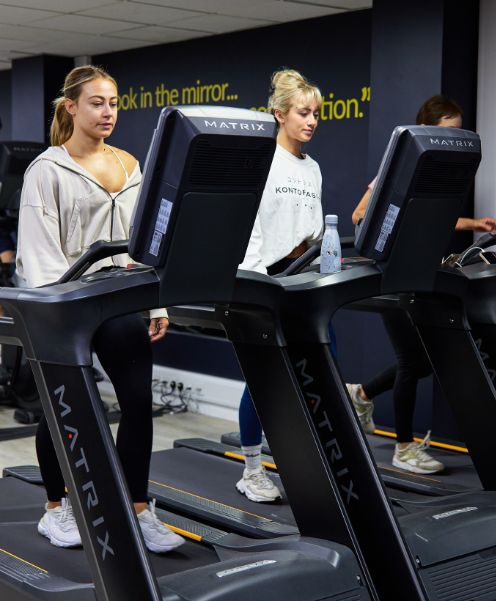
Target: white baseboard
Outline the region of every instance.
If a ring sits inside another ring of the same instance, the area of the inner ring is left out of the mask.
[[[245,385],[244,382],[215,376],[171,368],[159,365],[154,365],[153,374],[154,379],[169,383],[173,381],[177,384],[183,383],[184,396],[191,399],[187,406],[190,411],[218,418],[238,422],[238,411],[240,399]],[[103,398],[115,396],[112,385],[105,374],[105,380],[97,385]],[[102,369],[95,355],[93,357],[95,368]],[[154,400],[160,401],[160,392],[154,392]]]

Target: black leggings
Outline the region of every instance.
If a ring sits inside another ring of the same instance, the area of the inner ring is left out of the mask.
[[[93,347],[102,365],[113,384],[122,414],[117,433],[116,446],[133,502],[146,502],[149,470],[153,436],[152,413],[152,393],[151,388],[153,359],[150,341],[145,323],[141,315],[133,314],[108,320],[98,329],[93,340]],[[43,416],[39,423],[36,436],[36,449],[42,477],[47,491],[47,496],[50,501],[57,501],[65,496],[65,485],[45,417]]]
[[[432,368],[419,336],[408,314],[402,311],[390,311],[382,314],[382,318],[396,355],[398,365],[390,367],[362,386],[367,397],[371,399],[385,391],[393,389],[393,396],[395,420],[395,427],[397,435],[397,442],[413,442],[413,417],[414,413],[418,380],[431,374]]]

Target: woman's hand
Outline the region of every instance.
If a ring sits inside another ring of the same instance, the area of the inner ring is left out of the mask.
[[[492,233],[496,232],[496,219],[489,217],[483,217],[485,218],[475,219],[475,225],[474,230],[484,232],[492,232]]]
[[[152,343],[156,342],[164,337],[168,328],[169,324],[169,319],[166,317],[151,318],[148,330],[149,336]]]
[[[458,230],[469,230],[481,232],[496,232],[496,219],[490,217],[478,218],[480,219],[464,218],[463,217],[458,219],[455,229]]]

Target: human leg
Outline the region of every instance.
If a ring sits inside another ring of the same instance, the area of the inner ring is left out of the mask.
[[[383,321],[397,358],[397,364],[396,375],[393,388],[393,397],[397,438],[399,443],[408,443],[413,441],[413,418],[415,406],[418,380],[431,374],[432,368],[416,329],[407,314],[402,311],[392,311],[383,314]]]
[[[348,392],[363,429],[366,433],[373,433],[375,429],[375,424],[373,419],[374,401],[375,397],[393,388],[396,377],[397,365],[392,365],[365,383],[359,384],[346,384]]]
[[[361,385],[362,393],[359,397],[363,400],[371,400],[383,393],[393,389],[397,371],[397,365],[395,364],[387,368],[371,379]]]
[[[155,552],[164,552],[174,549],[183,543],[184,539],[165,527],[158,519],[155,512],[155,502],[148,504],[148,495],[147,491],[153,436],[152,409],[152,393],[151,389],[153,361],[151,347],[146,326],[141,316],[136,313],[116,318],[105,322],[96,333],[93,343],[97,354],[114,387],[121,411],[121,415],[116,440],[116,446],[146,544],[148,549]]]
[[[239,413],[240,436],[242,452],[245,457],[245,467],[242,478],[236,483],[236,488],[249,499],[256,502],[272,502],[281,498],[280,491],[268,476],[261,462],[262,436],[262,427],[252,399],[246,385],[240,402]]]
[[[133,503],[146,503],[148,499],[147,488],[153,436],[151,383],[152,379],[152,351],[144,321],[140,315],[134,314],[120,317],[105,322],[98,330],[93,341],[95,352],[113,385],[121,411],[121,415],[116,438],[116,445]]]
[[[81,539],[69,499],[66,495],[65,484],[45,416],[42,416],[38,425],[36,436],[36,450],[42,478],[47,492],[48,501],[45,506],[45,512],[38,524],[38,532],[49,539],[53,545],[61,547],[73,547],[81,545]]]
[[[393,459],[393,465],[417,473],[435,473],[443,470],[445,466],[426,452],[430,442],[430,431],[421,443],[414,442],[413,431],[413,418],[415,406],[418,380],[431,374],[432,368],[421,341],[415,328],[408,315],[402,312],[391,312],[383,315],[384,324],[394,348],[398,362],[393,394],[396,434],[397,432],[397,442]]]

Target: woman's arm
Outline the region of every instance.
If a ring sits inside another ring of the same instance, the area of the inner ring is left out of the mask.
[[[460,217],[457,222],[455,228],[456,231],[468,230],[484,232],[496,232],[496,219],[490,217],[486,217],[477,219],[470,218],[466,218]]]
[[[56,175],[45,165],[45,161],[39,161],[26,174],[21,195],[19,218],[17,266],[20,273],[26,280],[28,287],[36,287],[55,282],[69,267],[69,263],[61,248]]]
[[[355,226],[364,216],[370,199],[372,191],[369,187],[365,192],[352,214],[352,221]]]

